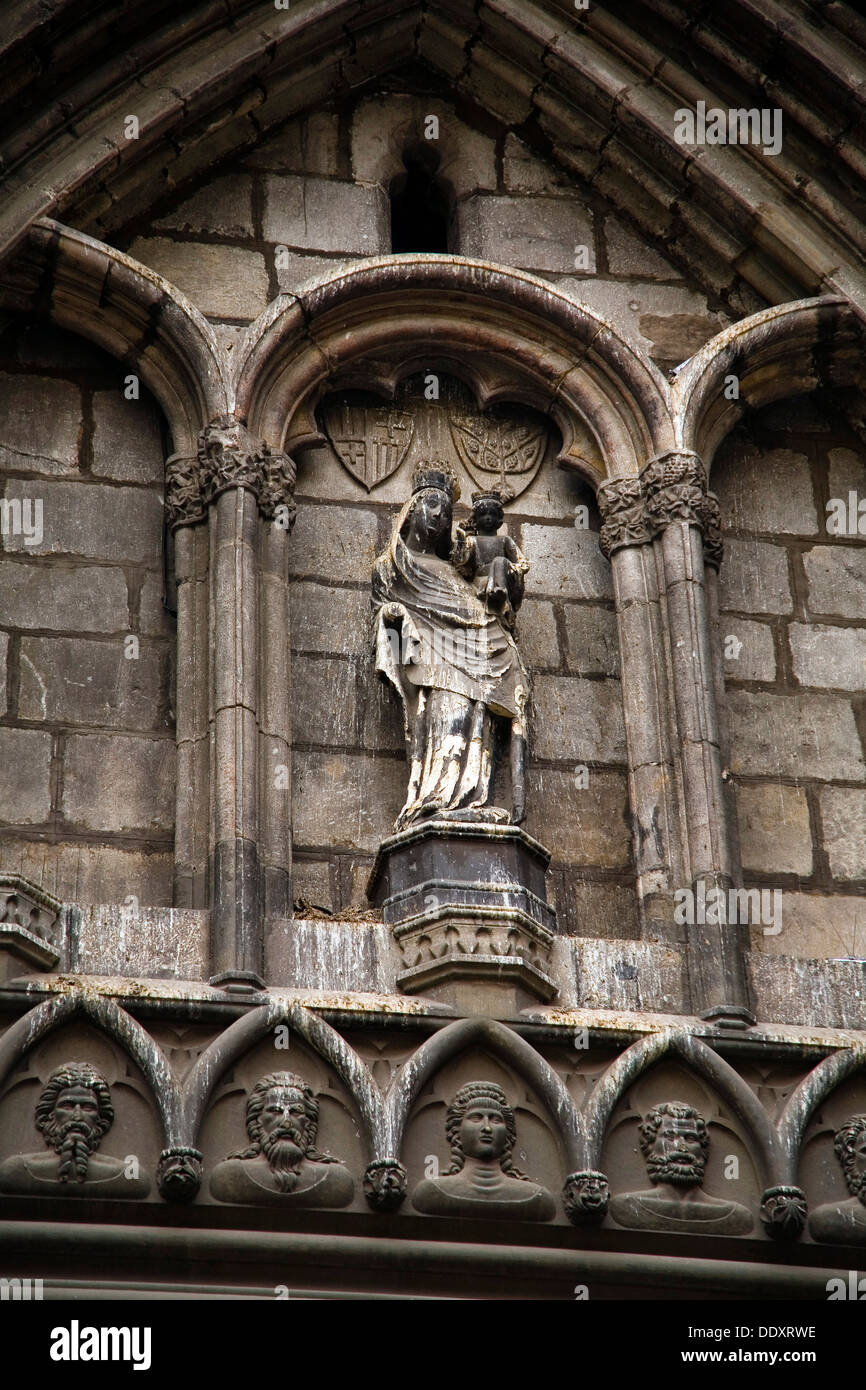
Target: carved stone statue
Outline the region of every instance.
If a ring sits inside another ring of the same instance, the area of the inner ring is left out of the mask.
[[[696,1109],[684,1103],[671,1102],[658,1105],[649,1111],[640,1127],[640,1145],[653,1188],[614,1196],[610,1203],[609,1213],[619,1225],[634,1229],[692,1232],[706,1234],[743,1235],[752,1229],[753,1217],[743,1205],[709,1196],[702,1188],[709,1145],[709,1137],[706,1122]]]
[[[411,1199],[417,1211],[437,1215],[458,1215],[543,1221],[555,1216],[555,1200],[545,1188],[532,1182],[512,1164],[512,1153],[516,1139],[514,1114],[501,1087],[490,1082],[472,1082],[460,1088],[447,1110],[446,1131],[453,1163],[445,1176],[421,1180]]]
[[[843,1170],[846,1184],[851,1195],[847,1200],[818,1207],[809,1218],[809,1230],[815,1240],[842,1243],[866,1243],[866,1114],[850,1116],[835,1134],[834,1148]]]
[[[487,534],[474,538],[473,562],[461,542],[461,563],[492,567],[483,582],[493,581],[493,590],[483,598],[452,562],[452,510],[460,487],[446,464],[422,465],[414,475],[412,496],[398,515],[387,551],[377,559],[373,573],[376,638],[376,670],[394,687],[402,702],[409,761],[409,785],[406,800],[395,825],[398,830],[426,818],[520,824],[525,817],[525,716],[530,683],[505,616],[519,603],[526,564],[515,547],[516,561],[505,553],[510,542]],[[511,732],[512,811],[490,805],[494,716],[509,720]],[[506,605],[484,601],[497,595],[501,580],[507,597]],[[501,557],[491,552],[505,548]]]
[[[22,1154],[9,1157],[0,1166],[0,1190],[10,1193],[122,1198],[146,1197],[151,1187],[147,1177],[126,1174],[134,1172],[124,1161],[95,1153],[113,1123],[114,1113],[108,1084],[100,1072],[85,1062],[69,1062],[52,1072],[42,1092],[35,1111],[36,1125],[51,1152]]]
[[[262,1078],[249,1094],[246,1111],[246,1127],[251,1144],[249,1148],[229,1156],[215,1167],[210,1182],[211,1194],[221,1201],[244,1204],[277,1202],[309,1207],[343,1207],[352,1201],[354,1190],[353,1178],[339,1160],[316,1149],[319,1109],[312,1090],[300,1076],[287,1072],[275,1072]]]
[[[472,494],[473,512],[471,520],[465,525],[457,525],[452,560],[458,572],[472,584],[488,611],[497,614],[509,631],[514,632],[516,616],[524,595],[524,577],[529,568],[529,563],[509,535],[499,535],[504,520],[503,503],[511,494],[507,492],[491,491]]]

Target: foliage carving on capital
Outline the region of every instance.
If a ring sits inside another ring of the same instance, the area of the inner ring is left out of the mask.
[[[201,472],[201,485],[204,499],[208,504],[223,491],[233,488],[247,488],[258,497],[261,491],[264,459],[264,446],[232,415],[224,415],[216,418],[203,430],[200,437],[198,455]]]
[[[607,558],[618,548],[646,543],[675,521],[684,521],[699,527],[703,536],[705,562],[717,569],[721,562],[723,550],[720,506],[716,496],[708,491],[704,466],[698,455],[687,451],[671,451],[651,459],[637,477],[610,479],[599,485],[597,500],[603,521],[600,537],[600,547]]]
[[[279,450],[273,450],[265,443],[262,447],[263,455],[263,468],[262,483],[259,498],[259,508],[262,515],[269,520],[277,520],[284,530],[290,531],[294,524],[297,509],[294,500],[296,477],[296,466],[290,456]]]
[[[197,464],[203,504],[208,504],[229,488],[244,488],[254,493],[263,517],[278,520],[284,530],[290,530],[294,522],[296,510],[294,500],[296,469],[294,462],[288,455],[256,437],[232,415],[222,415],[211,422],[200,435]]]
[[[201,489],[201,470],[198,456],[173,455],[165,462],[165,502],[167,524],[170,530],[182,525],[192,525],[202,521],[205,516],[205,505]]]
[[[646,543],[652,538],[647,522],[645,500],[640,480],[637,476],[607,480],[598,487],[597,500],[602,518],[600,546],[607,559],[616,549],[626,546]]]

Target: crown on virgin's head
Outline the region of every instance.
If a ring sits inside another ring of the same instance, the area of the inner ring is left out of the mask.
[[[419,464],[413,472],[412,483],[412,490],[413,494],[427,488],[435,488],[449,493],[454,503],[459,499],[461,490],[459,480],[450,466],[446,463],[439,461],[432,462],[424,461]]]

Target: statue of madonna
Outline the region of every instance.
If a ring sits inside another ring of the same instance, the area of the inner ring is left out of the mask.
[[[388,548],[374,563],[372,590],[375,620],[376,669],[397,691],[402,704],[409,765],[408,794],[394,827],[399,830],[428,818],[521,824],[525,813],[525,717],[530,683],[508,624],[514,617],[495,607],[452,563],[452,512],[460,486],[447,464],[422,464],[414,474],[412,495],[397,517]],[[493,764],[493,719],[509,720],[512,810],[490,805]],[[522,576],[528,566],[521,556],[514,592],[522,596]]]

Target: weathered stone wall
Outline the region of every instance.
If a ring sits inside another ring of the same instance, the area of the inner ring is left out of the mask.
[[[78,337],[23,322],[6,330],[0,342],[0,477],[3,501],[0,571],[0,863],[4,872],[18,872],[63,899],[85,903],[119,901],[134,896],[144,905],[170,905],[174,790],[173,619],[163,606],[162,529],[163,444],[159,414],[142,386],[139,399],[125,399],[125,368]]]
[[[866,498],[866,448],[845,426],[841,412],[831,399],[799,398],[792,403],[759,411],[748,429],[730,437],[715,461],[711,483],[720,497],[726,532],[726,555],[720,572],[721,639],[729,639],[725,664],[731,755],[745,884],[782,890],[782,931],[774,934],[755,927],[754,944],[760,949],[791,956],[837,957],[866,955],[866,704],[866,536],[837,534],[829,525],[829,499],[843,499],[847,513],[850,492]]]
[[[539,157],[497,121],[485,117],[482,130],[437,96],[385,92],[361,99],[353,98],[288,122],[243,159],[227,162],[200,189],[161,208],[160,215],[131,229],[119,245],[175,283],[233,342],[237,328],[255,318],[278,293],[292,293],[309,280],[367,257],[391,252],[389,192],[393,180],[405,173],[403,153],[417,145],[440,160],[436,175],[450,204],[449,251],[524,269],[558,284],[608,319],[666,368],[684,360],[735,317],[765,308],[765,302],[741,285],[728,305],[696,288],[646,237],[629,229],[604,197]],[[439,122],[436,139],[424,137],[431,116]]]

